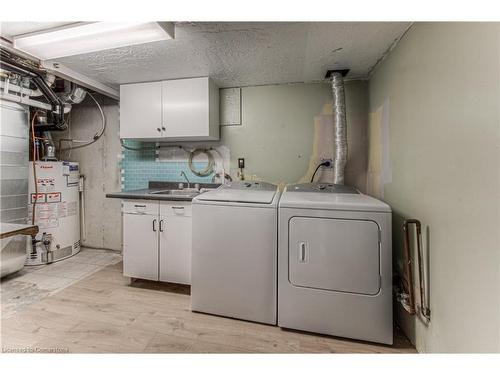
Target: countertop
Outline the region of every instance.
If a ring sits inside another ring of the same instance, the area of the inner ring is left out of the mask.
[[[185,188],[187,188],[187,182],[163,182],[151,181],[148,188],[109,193],[105,195],[107,198],[130,199],[136,199],[164,201],[192,201],[193,198],[200,194],[200,192],[194,192],[188,195],[173,195],[153,194],[153,192],[169,189],[178,189],[179,184],[183,183]],[[221,184],[207,183],[199,183],[201,189],[217,189]],[[191,183],[191,187],[194,187],[194,183]]]
[[[19,234],[24,235],[36,235],[38,232],[38,226],[29,224],[24,224],[4,223],[0,223],[0,238],[5,238],[17,235]]]

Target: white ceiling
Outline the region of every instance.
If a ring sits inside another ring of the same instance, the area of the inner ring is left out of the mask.
[[[126,83],[201,76],[211,76],[222,87],[230,87],[281,83],[318,81],[323,79],[328,69],[350,68],[349,78],[365,78],[371,69],[387,50],[404,32],[411,25],[406,22],[294,22],[279,23],[247,22],[242,23],[196,22],[177,22],[175,33],[175,39],[56,59],[61,63],[72,69],[113,87]],[[2,23],[2,35],[6,37],[57,26],[64,23],[24,23]]]
[[[40,31],[46,30],[70,24],[75,22],[0,22],[0,31],[2,36],[10,38],[10,37],[23,34]]]

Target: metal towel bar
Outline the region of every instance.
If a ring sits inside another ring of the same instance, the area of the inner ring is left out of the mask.
[[[416,314],[415,303],[414,290],[410,236],[409,225],[415,225],[416,233],[417,256],[419,279],[419,288],[421,305],[419,311],[426,324],[430,321],[430,311],[426,294],[426,285],[424,271],[424,260],[422,248],[422,241],[421,224],[419,220],[415,219],[409,219],[404,221],[403,227],[404,235],[404,275],[402,279],[403,291],[400,295],[400,301],[408,313],[412,315]]]

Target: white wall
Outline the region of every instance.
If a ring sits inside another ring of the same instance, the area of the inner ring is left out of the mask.
[[[500,352],[499,217],[499,169],[500,165],[499,110],[500,99],[499,84],[499,24],[449,23],[416,23],[376,70],[369,83],[370,112],[375,112],[388,98],[389,102],[389,140],[392,181],[384,186],[383,197],[394,209],[394,250],[400,260],[401,254],[401,227],[403,218],[416,218],[422,221],[424,232],[424,241],[430,254],[430,291],[432,318],[429,328],[399,312],[400,322],[416,343],[417,349],[424,352]]]
[[[80,172],[85,175],[85,197],[86,225],[85,231],[86,235],[82,242],[83,246],[116,250],[121,250],[122,239],[121,210],[120,200],[105,198],[106,193],[120,191],[120,181],[119,158],[121,151],[119,139],[119,110],[117,102],[100,95],[94,96],[102,106],[106,119],[106,130],[102,137],[96,142],[86,147],[72,150],[71,153],[63,152],[63,159],[80,162]],[[83,103],[73,106],[71,113],[70,132],[72,138],[79,139],[91,139],[101,126],[101,115],[95,103],[88,96]],[[55,139],[69,134],[52,132]]]

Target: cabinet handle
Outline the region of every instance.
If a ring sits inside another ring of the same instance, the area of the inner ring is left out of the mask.
[[[156,229],[156,225],[157,219],[153,219],[152,226],[153,231],[155,232],[157,231]]]
[[[172,209],[177,210],[175,209],[180,209],[184,210],[185,207],[181,206],[172,206]]]
[[[164,126],[163,125],[161,129],[164,131],[166,130],[166,127]]]
[[[134,207],[139,207],[144,208],[147,206],[145,205],[141,205],[135,204]]]
[[[159,231],[162,232],[164,231],[163,224],[164,220],[163,219],[159,221]]]
[[[157,130],[159,132],[161,132],[161,128],[158,127]]]
[[[305,242],[301,242],[299,246],[300,246],[300,248],[299,261],[303,263],[306,262],[307,256],[307,246]]]

